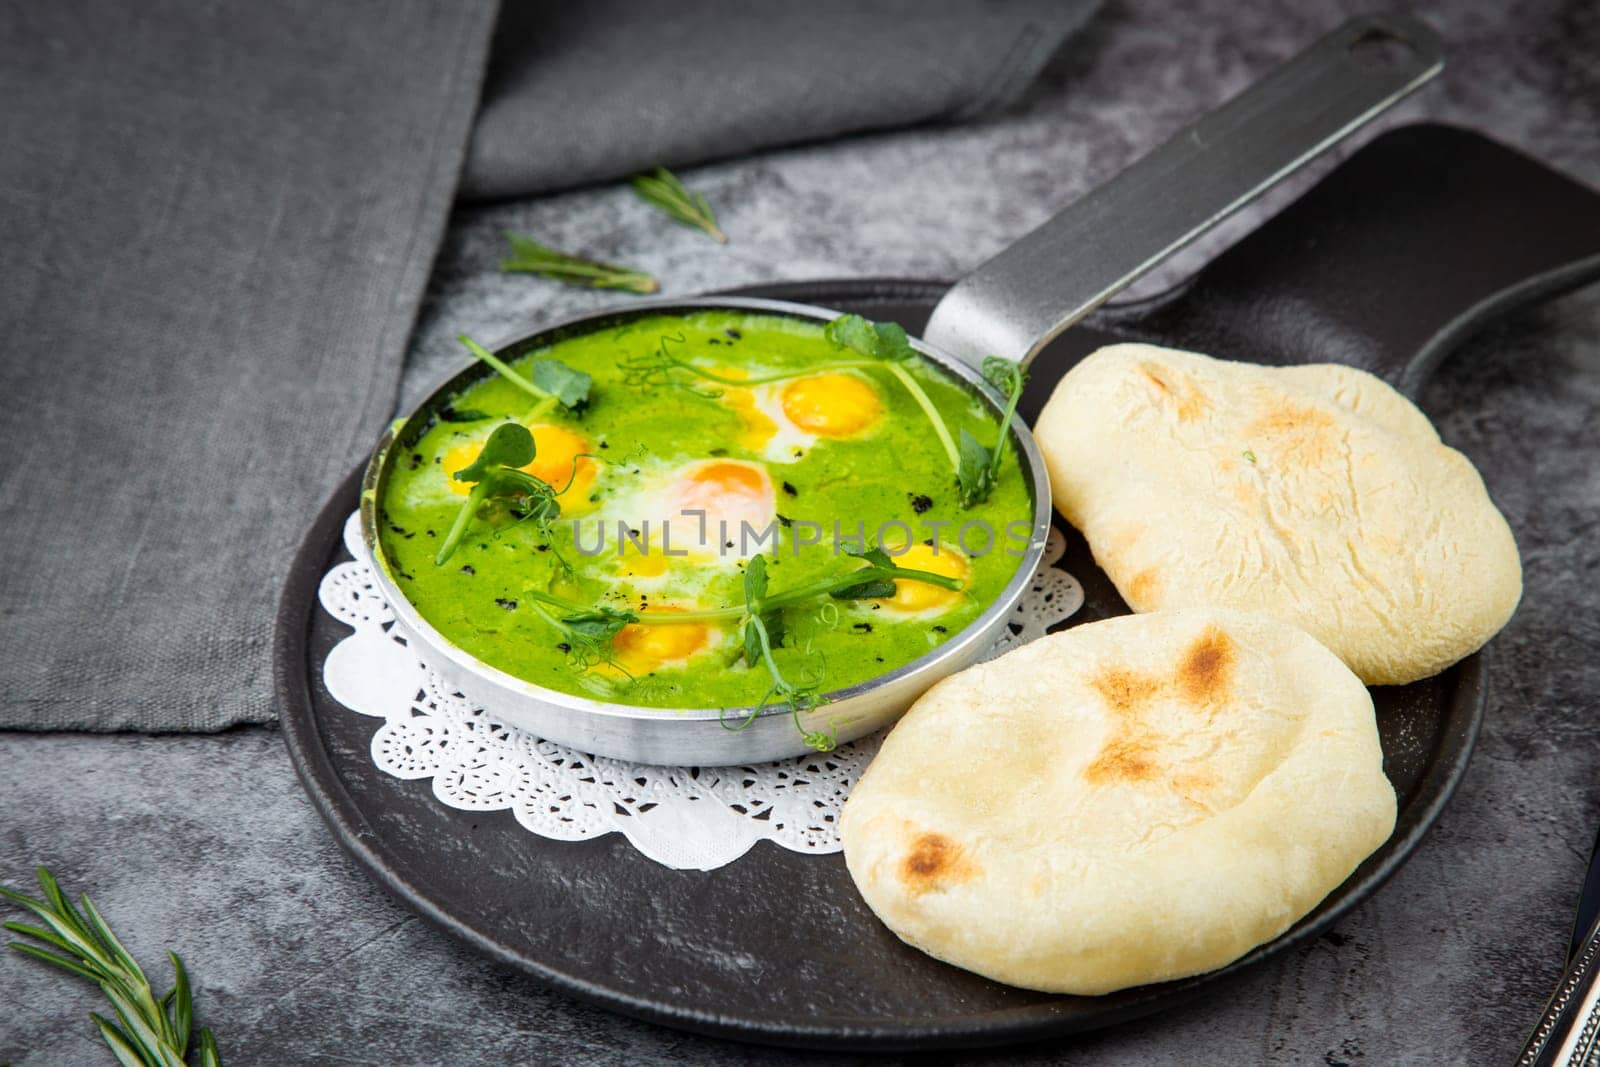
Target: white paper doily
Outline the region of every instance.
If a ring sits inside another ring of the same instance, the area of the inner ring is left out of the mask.
[[[547,839],[576,841],[620,831],[641,853],[671,868],[709,870],[734,861],[762,838],[798,852],[838,852],[837,817],[848,791],[877,750],[881,733],[841,746],[833,752],[754,766],[700,768],[651,766],[586,755],[502,724],[449,685],[392,628],[393,615],[361,558],[358,516],[352,515],[344,527],[345,544],[356,560],[334,565],[319,584],[319,601],[329,613],[355,630],[327,656],[323,676],[330,694],[351,710],[385,720],[370,743],[375,766],[399,779],[431,779],[434,797],[451,808],[476,811],[509,809],[524,828]],[[1006,633],[984,659],[1040,636],[1081,608],[1084,594],[1076,578],[1054,566],[1065,550],[1062,536],[1053,529],[1033,583],[1014,610]]]

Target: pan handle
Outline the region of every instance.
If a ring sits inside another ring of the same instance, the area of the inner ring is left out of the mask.
[[[1185,129],[964,277],[940,300],[923,335],[928,342],[976,366],[989,354],[1026,363],[1048,342],[1157,264],[1300,166],[1432,78],[1444,65],[1442,42],[1421,22],[1396,15],[1368,15],[1352,18],[1240,94]]]

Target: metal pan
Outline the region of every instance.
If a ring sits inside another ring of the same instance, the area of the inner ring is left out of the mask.
[[[1026,363],[1052,338],[1227,215],[1435,75],[1443,67],[1441,45],[1429,30],[1411,19],[1368,15],[1351,20],[959,281],[936,308],[916,352],[968,386],[1000,417],[1001,401],[984,383],[978,368],[986,355],[998,355]],[[767,708],[738,733],[722,727],[723,716],[743,718],[739,709],[662,709],[596,701],[533,685],[481,662],[444,638],[416,611],[380,565],[373,567],[380,586],[394,608],[397,626],[453,684],[504,721],[540,736],[598,755],[664,765],[746,764],[797,755],[807,750],[785,707]],[[927,687],[972,663],[990,646],[1032,578],[1050,522],[1050,485],[1029,429],[1014,420],[1010,432],[1022,475],[1032,487],[1034,536],[1005,592],[971,624],[929,654],[866,683],[827,694],[828,702],[809,713],[808,729],[828,725],[842,742],[866,735],[898,717]],[[774,301],[725,297],[636,301],[620,310],[577,317],[500,345],[497,351],[512,357],[576,334],[602,330],[639,316],[721,307],[824,322],[837,316],[833,309]],[[361,525],[366,552],[377,561],[379,505],[392,464],[461,390],[493,372],[476,362],[452,377],[381,437],[362,481]]]

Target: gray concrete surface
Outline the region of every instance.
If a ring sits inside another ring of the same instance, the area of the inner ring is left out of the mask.
[[[1078,1041],[960,1058],[989,1063],[1508,1063],[1555,981],[1600,805],[1594,695],[1600,688],[1600,552],[1600,289],[1592,288],[1498,323],[1459,351],[1421,398],[1446,439],[1478,461],[1521,542],[1528,589],[1520,612],[1494,645],[1494,689],[1479,751],[1456,799],[1411,861],[1386,888],[1318,942],[1184,1008]],[[583,1007],[469,954],[384,897],[336,848],[298,786],[276,730],[248,729],[207,737],[0,734],[0,879],[16,885],[40,862],[95,898],[137,955],[155,965],[166,946],[182,950],[196,980],[199,1018],[214,1027],[229,1064],[432,1063],[740,1064],[810,1062],[810,1057],[686,1036]],[[1358,7],[1319,0],[1288,13],[1207,0],[1177,10],[1154,0],[1113,3],[1015,114],[976,126],[910,130],[705,167],[687,176],[715,202],[734,243],[724,249],[647,211],[616,185],[458,212],[408,364],[404,399],[413,399],[458,359],[449,336],[462,328],[487,337],[619,299],[495,273],[500,231],[511,228],[658,272],[670,294],[769,280],[848,275],[955,276]],[[1600,6],[1574,1],[1423,9],[1453,46],[1450,72],[1384,124],[1429,117],[1475,127],[1600,186]],[[0,955],[0,1061],[26,1066],[110,1062],[86,1018],[97,994],[7,952]],[[1294,192],[1288,189],[1163,274],[1170,281]]]

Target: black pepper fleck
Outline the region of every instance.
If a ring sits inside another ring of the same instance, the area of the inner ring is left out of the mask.
[[[785,493],[793,498],[798,496],[797,490],[789,481],[784,481],[782,484],[782,488]]]
[[[514,599],[504,598],[496,598],[495,603],[504,609],[509,610],[515,610],[518,605],[518,601]]]
[[[737,328],[726,328],[724,332],[730,339],[737,340],[742,339],[742,334]]]
[[[460,572],[469,576],[475,575],[475,569],[472,565],[468,564],[460,567]]]
[[[860,622],[853,624],[852,629],[861,633],[868,633],[872,632],[872,625],[869,623],[863,622]]]
[[[948,632],[946,627],[943,624],[933,625],[932,629],[936,632],[943,634]]]
[[[915,513],[920,515],[926,512],[932,508],[934,503],[931,497],[924,494],[909,494],[911,505]]]

